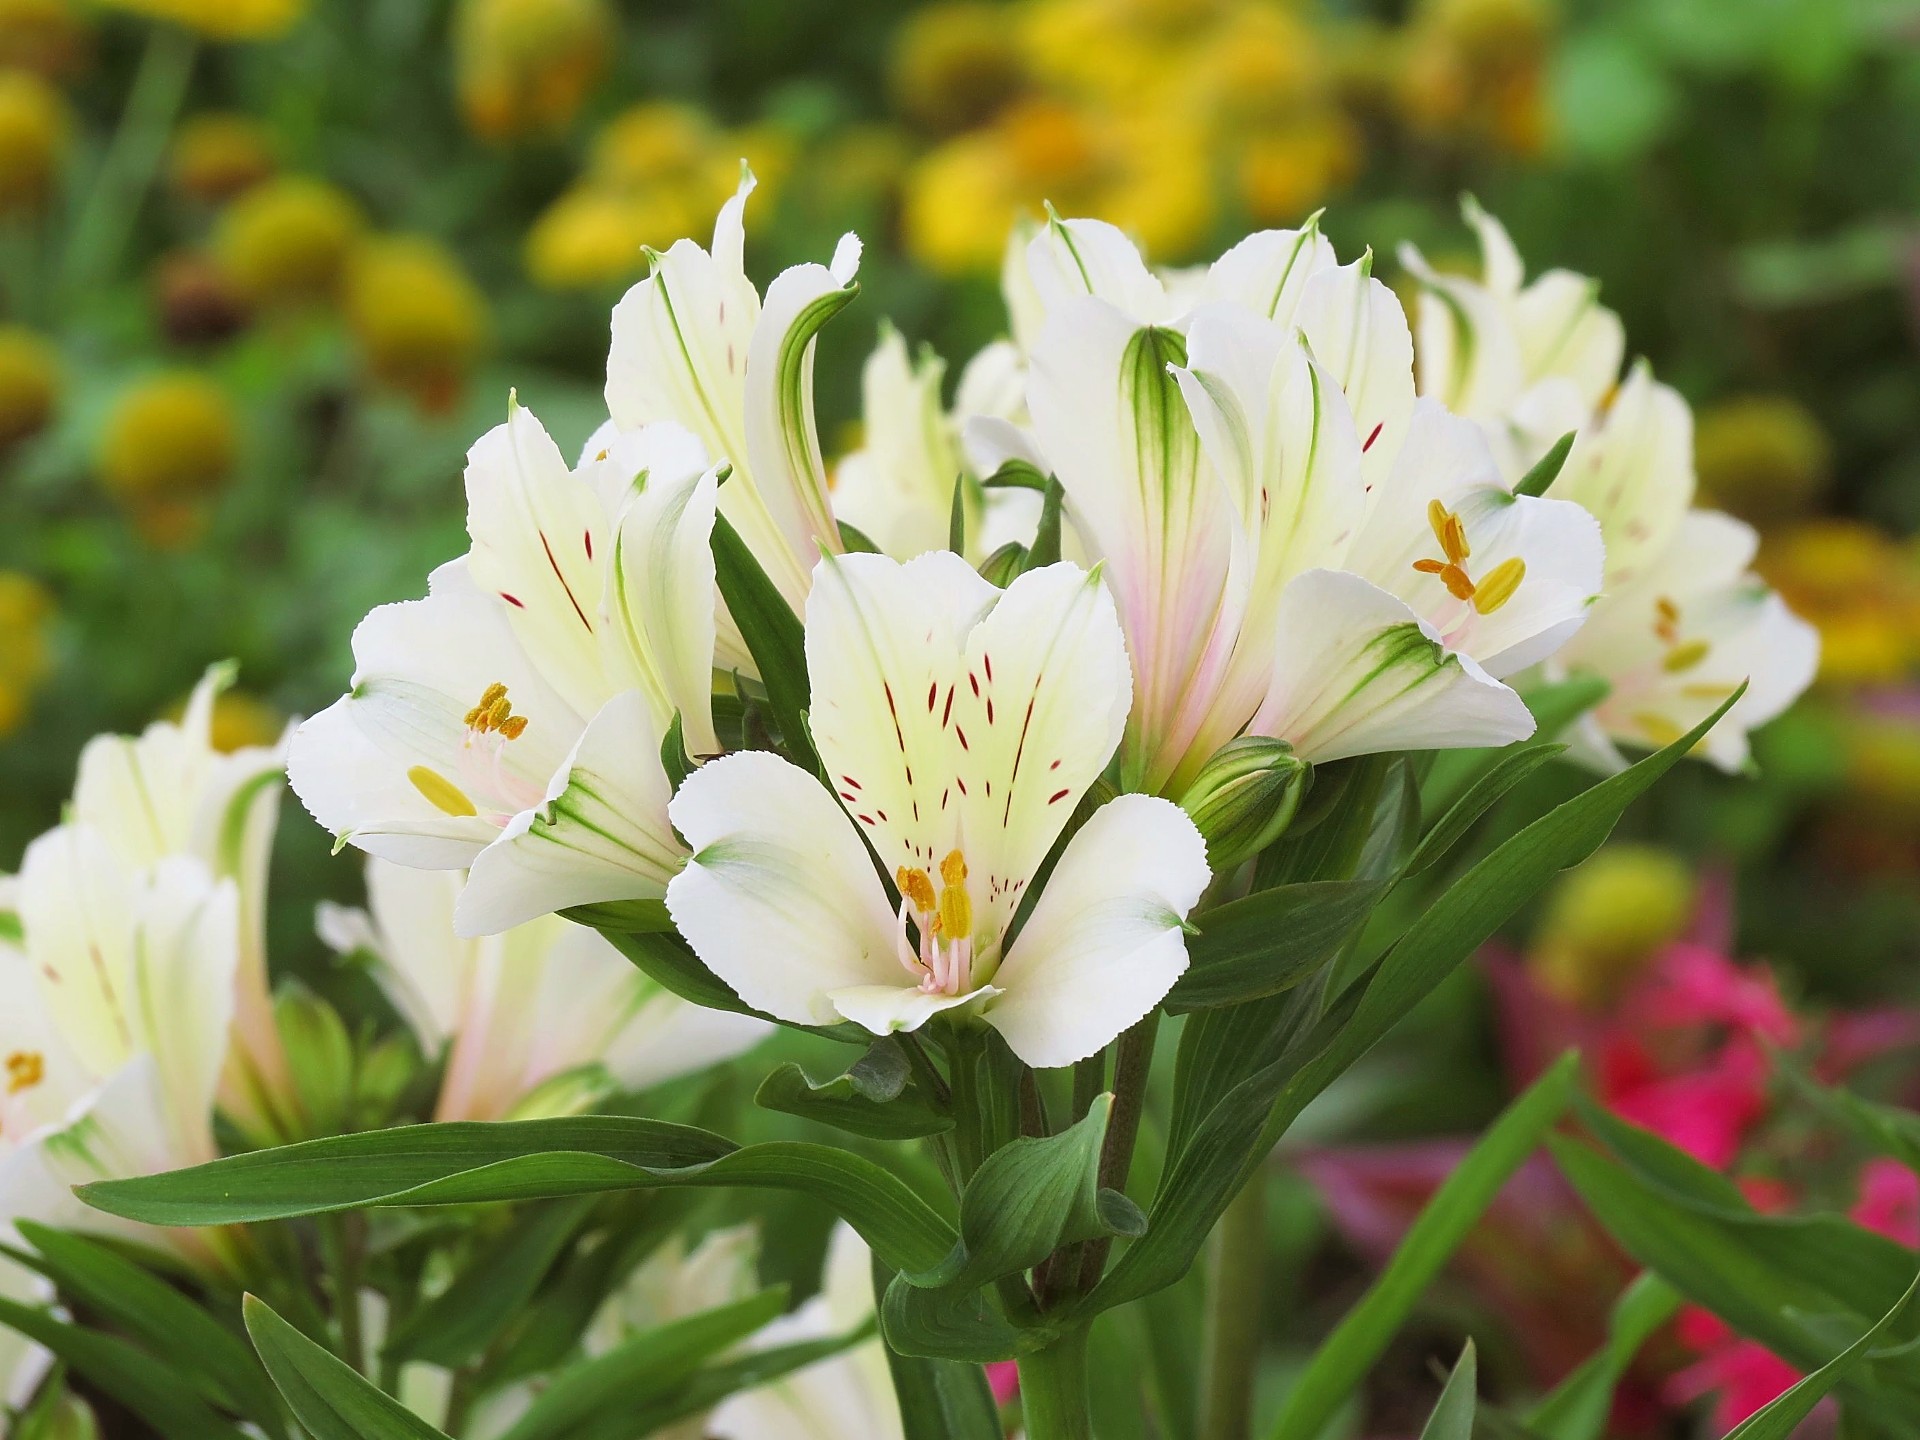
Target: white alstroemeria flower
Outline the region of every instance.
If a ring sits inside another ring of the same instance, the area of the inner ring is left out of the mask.
[[[234,1039],[220,1093],[222,1108],[244,1124],[270,1129],[274,1111],[292,1095],[284,1054],[272,1011],[265,941],[268,867],[282,789],[285,742],[220,752],[212,740],[213,713],[219,694],[233,682],[235,666],[211,666],[194,689],[180,719],[156,721],[137,737],[103,734],[90,739],[81,753],[72,805],[73,818],[104,840],[121,862],[134,871],[146,871],[175,856],[191,856],[236,885],[241,915],[241,948],[235,980]]]
[[[706,1433],[714,1440],[817,1440],[821,1437],[858,1437],[862,1440],[901,1440],[905,1433],[883,1343],[877,1336],[842,1353],[723,1402],[708,1419]],[[870,1320],[875,1312],[870,1252],[851,1227],[841,1224],[833,1233],[821,1292],[797,1310],[765,1327],[750,1343],[759,1349],[847,1334]]]
[[[659,421],[675,421],[700,438],[710,455],[733,466],[719,508],[796,611],[805,598],[807,578],[818,555],[843,549],[833,512],[813,409],[813,345],[819,329],[855,295],[860,243],[852,233],[843,236],[829,265],[805,264],[781,272],[762,298],[745,273],[743,211],[755,180],[744,171],[741,186],[719,212],[710,251],[685,238],[652,259],[652,273],[629,290],[614,309],[605,398],[614,423],[623,432]]]
[[[372,858],[367,865],[368,912],[324,905],[319,916],[321,936],[341,954],[364,950],[377,960],[376,977],[428,1056],[446,1053],[445,1071],[434,1120],[493,1120],[575,1112],[615,1089],[636,1090],[731,1059],[764,1038],[769,1028],[762,1020],[692,1005],[648,980],[595,931],[548,915],[496,935],[464,940],[455,934],[454,915],[461,882],[457,873],[418,870]]]
[[[1557,658],[1557,665],[1572,673],[1594,673],[1609,681],[1610,692],[1573,733],[1576,755],[1603,769],[1619,769],[1626,763],[1615,742],[1654,748],[1678,739],[1710,714],[1744,679],[1750,688],[1701,743],[1700,752],[1720,769],[1737,770],[1749,757],[1749,732],[1782,712],[1811,683],[1818,666],[1819,634],[1749,570],[1758,537],[1746,523],[1716,512],[1692,511],[1684,516],[1666,550],[1598,607],[1578,637]]]
[[[1549,491],[1554,497],[1575,501],[1597,517],[1607,548],[1606,588],[1610,593],[1625,586],[1669,548],[1695,496],[1692,412],[1684,399],[1670,387],[1654,380],[1648,363],[1639,360],[1596,419],[1579,430],[1566,462]]]
[[[665,815],[670,786],[660,760],[661,741],[677,712],[690,754],[718,751],[711,715],[715,580],[709,543],[720,478],[697,440],[677,425],[654,425],[616,438],[571,471],[538,420],[515,405],[508,420],[472,447],[466,474],[472,550],[434,572],[426,599],[377,608],[355,630],[353,689],[297,731],[288,756],[291,785],[316,818],[344,841],[402,865],[473,872],[456,914],[463,934],[494,933],[552,911],[599,901],[659,898],[685,854]]]
[[[1063,301],[1036,351],[1030,398],[1042,446],[1052,457],[1091,553],[1103,556],[1122,611],[1139,688],[1122,765],[1130,784],[1177,790],[1214,749],[1247,727],[1289,740],[1306,759],[1329,760],[1381,750],[1502,744],[1532,732],[1528,710],[1498,679],[1545,658],[1577,627],[1599,586],[1602,558],[1598,527],[1575,505],[1513,496],[1474,425],[1414,399],[1411,340],[1397,302],[1360,264],[1321,267],[1297,287],[1284,326],[1237,302],[1206,303],[1191,315],[1186,342],[1169,330],[1142,328],[1097,297]]]
[[[695,852],[666,897],[677,927],[711,969],[753,1006],[796,1024],[851,1020],[876,1033],[917,1028],[938,1012],[968,1005],[1001,1032],[1015,1053],[1035,1067],[1062,1066],[1093,1053],[1152,1010],[1187,966],[1181,923],[1209,879],[1201,837],[1177,806],[1144,796],[1124,796],[1101,807],[1070,841],[1016,937],[1009,930],[1040,865],[1119,742],[1131,694],[1126,653],[1111,599],[1097,577],[1065,562],[1026,573],[1001,593],[951,552],[932,552],[904,565],[875,554],[822,559],[807,606],[806,641],[815,746],[838,797],[813,776],[770,754],[746,751],[709,764],[681,785],[670,815]],[[872,864],[869,843],[900,889],[897,907]]]
[[[1422,285],[1418,321],[1421,391],[1486,427],[1510,480],[1515,480],[1562,435],[1585,424],[1616,381],[1624,354],[1624,331],[1617,314],[1598,303],[1598,282],[1570,271],[1554,268],[1527,284],[1523,264],[1504,227],[1469,198],[1462,207],[1480,242],[1484,273],[1479,281],[1435,272],[1412,246],[1404,247],[1400,259]]]

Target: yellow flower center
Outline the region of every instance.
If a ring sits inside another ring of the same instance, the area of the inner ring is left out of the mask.
[[[528,724],[527,716],[514,714],[506,685],[495,681],[484,691],[479,703],[466,713],[465,722],[469,730],[477,734],[497,733],[507,740],[516,739],[524,732]]]
[[[1471,604],[1476,612],[1491,615],[1510,600],[1524,578],[1526,569],[1524,559],[1511,556],[1488,571],[1476,582],[1469,573],[1466,564],[1471,552],[1463,521],[1436,498],[1428,503],[1429,524],[1442,553],[1442,558],[1425,558],[1415,561],[1413,567],[1418,573],[1436,575],[1454,598]]]
[[[7,1076],[7,1094],[14,1095],[42,1084],[45,1076],[45,1058],[39,1051],[16,1051],[7,1056],[4,1063]]]
[[[973,923],[971,901],[966,885],[968,870],[962,851],[954,849],[939,864],[940,884],[938,888],[925,868],[901,866],[896,870],[896,880],[901,892],[918,917],[934,936],[949,940],[970,939]]]
[[[1681,636],[1681,610],[1671,598],[1663,596],[1655,600],[1654,634],[1665,648],[1662,669],[1669,674],[1681,674],[1696,668],[1706,660],[1712,651],[1710,641],[1698,638],[1683,640]]]

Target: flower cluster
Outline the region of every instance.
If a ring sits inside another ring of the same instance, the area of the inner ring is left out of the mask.
[[[468,871],[454,919],[462,934],[487,935],[556,911],[615,905],[677,932],[748,1007],[789,1023],[913,1031],[941,1012],[976,1014],[1037,1068],[1091,1056],[1156,1007],[1186,967],[1181,924],[1212,881],[1204,837],[1177,806],[1213,754],[1243,734],[1271,737],[1308,765],[1385,752],[1506,745],[1536,728],[1511,679],[1545,666],[1598,667],[1617,688],[1594,714],[1594,748],[1674,737],[1752,676],[1744,723],[1765,719],[1805,684],[1812,660],[1798,623],[1748,578],[1733,521],[1686,517],[1691,470],[1629,464],[1681,402],[1639,369],[1612,398],[1619,328],[1575,277],[1554,274],[1524,291],[1509,248],[1484,286],[1429,275],[1418,387],[1413,332],[1367,255],[1343,265],[1317,226],[1253,234],[1204,270],[1163,276],[1107,223],[1063,219],[1013,241],[1005,266],[1013,334],[971,361],[948,412],[938,362],[887,330],[867,368],[865,444],[827,475],[811,401],[814,336],[856,293],[857,239],[756,289],[742,264],[751,175],[722,209],[710,249],[678,240],[614,309],[604,425],[573,465],[520,406],[468,455],[468,555],[436,570],[428,598],[375,610],[356,633],[353,689],[294,737],[293,788],[340,840],[400,865]],[[1551,496],[1514,489],[1546,424],[1581,432]],[[768,602],[804,618],[803,676],[770,670],[763,610]],[[740,554],[766,592],[756,603],[715,557]],[[798,681],[808,697],[801,720],[782,689]]]

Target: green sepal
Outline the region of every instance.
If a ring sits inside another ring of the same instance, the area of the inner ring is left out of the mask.
[[[1531,467],[1514,488],[1514,494],[1518,496],[1537,497],[1544,495],[1559,476],[1576,438],[1576,432],[1568,431]]]

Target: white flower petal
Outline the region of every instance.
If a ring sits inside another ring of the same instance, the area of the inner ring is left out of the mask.
[[[980,1006],[1003,993],[991,984],[963,994],[928,993],[915,985],[889,985],[869,984],[846,987],[829,992],[829,998],[840,1015],[877,1035],[917,1030],[935,1015],[969,1005]]]
[[[1220,256],[1209,269],[1202,286],[1202,301],[1228,301],[1286,328],[1294,326],[1296,310],[1306,283],[1315,275],[1337,264],[1332,246],[1319,231],[1317,221],[1296,230],[1266,230],[1249,235]]]
[[[1148,267],[1136,246],[1116,226],[1095,219],[1055,219],[1038,230],[1028,247],[1027,260],[1032,282],[1049,321],[1063,302],[1077,297],[1094,296],[1112,305],[1138,324],[1151,325],[1174,319],[1166,288]]]
[[[1608,588],[1615,590],[1631,581],[1670,545],[1695,493],[1692,414],[1682,396],[1654,380],[1648,365],[1636,363],[1601,422],[1580,432],[1550,493],[1585,506],[1599,520],[1606,543]]]
[[[571,756],[554,777],[544,803],[517,815],[476,859],[456,910],[456,928],[464,935],[493,934],[551,912],[595,902],[662,897],[684,854],[667,818],[670,787],[660,759],[661,734],[643,694],[631,690],[609,701],[585,729]]]
[[[489,432],[469,450],[465,475],[471,548],[466,567],[476,587],[503,600],[507,619],[526,652],[538,657],[543,673],[576,711],[590,714],[607,696],[599,629],[608,537],[602,506],[592,487],[571,471],[550,436],[530,412],[513,403],[507,422]]]
[[[1334,378],[1344,395],[1362,448],[1365,483],[1370,490],[1382,483],[1405,442],[1415,400],[1413,340],[1400,302],[1390,289],[1370,276],[1368,261],[1321,271],[1304,285],[1295,318],[1315,362]]]
[[[1316,569],[1296,578],[1283,594],[1272,686],[1250,729],[1290,741],[1303,758],[1316,762],[1389,751],[1495,746],[1526,738],[1534,729],[1532,716],[1518,696],[1466,657],[1450,654],[1402,601],[1355,575]]]
[[[904,972],[895,956],[895,918],[861,837],[817,780],[774,755],[746,750],[709,763],[684,781],[670,808],[673,822],[695,853],[667,889],[667,904],[676,926],[705,964],[751,1006],[794,1023],[832,1024],[839,1018],[828,993],[848,986],[887,983]]]
[[[1101,807],[1069,842],[1017,940],[992,980],[1005,993],[989,1005],[985,1016],[1022,1060],[1038,1068],[1066,1065],[1093,1054],[1153,1010],[1188,966],[1181,923],[1210,882],[1204,841],[1190,819],[1172,802],[1140,795],[1123,795]]]

